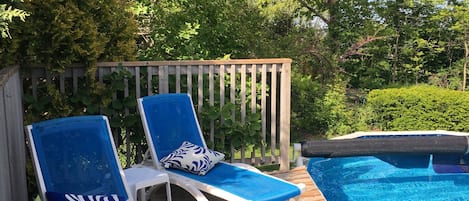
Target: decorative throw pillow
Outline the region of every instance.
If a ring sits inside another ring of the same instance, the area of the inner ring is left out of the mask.
[[[114,194],[108,195],[84,195],[69,193],[48,192],[46,192],[46,197],[48,201],[124,201],[128,200],[123,197]]]
[[[224,154],[219,152],[204,148],[186,141],[184,141],[180,147],[165,157],[160,160],[165,168],[175,168],[187,171],[194,174],[200,175],[204,175],[220,161],[224,159]]]

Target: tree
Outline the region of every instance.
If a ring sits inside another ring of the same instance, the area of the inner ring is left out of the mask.
[[[0,4],[0,32],[1,38],[11,38],[11,36],[9,30],[9,24],[13,22],[13,18],[18,18],[22,21],[24,22],[26,17],[29,15],[26,11],[16,8],[15,9],[12,5],[4,4]],[[16,1],[12,0],[10,1],[13,3]]]
[[[20,23],[16,21],[18,20],[24,22],[29,13],[24,10],[17,8],[21,6],[20,2],[12,0],[6,4],[0,4],[0,33],[1,37],[0,44],[0,68],[9,65],[16,63],[11,59],[16,52],[18,45],[20,39],[18,37],[12,38],[10,33],[10,29],[12,25],[16,25]]]
[[[16,63],[40,63],[44,64],[53,72],[62,72],[66,66],[72,63],[85,63],[92,67],[97,61],[124,60],[131,60],[135,58],[136,52],[135,41],[137,26],[132,14],[129,10],[131,3],[117,0],[107,1],[77,0],[73,1],[48,0],[40,1],[28,0],[24,2],[24,10],[30,14],[28,20],[24,23],[12,26],[12,35],[20,40],[6,44],[2,44],[0,47],[8,49],[12,55],[7,59],[12,60]]]
[[[459,4],[457,4],[453,5],[451,9],[453,13],[455,21],[457,21],[455,23],[450,29],[460,34],[457,38],[459,42],[460,40],[464,50],[464,56],[462,60],[463,66],[462,92],[463,90],[464,92],[466,88],[467,74],[467,70],[469,59],[469,4],[467,1],[463,1]]]
[[[193,59],[210,59],[221,58],[227,55],[233,58],[252,58],[257,56],[256,53],[263,46],[265,37],[262,27],[264,23],[263,17],[259,13],[254,4],[243,1],[207,0],[179,1],[162,0],[155,4],[149,5],[149,11],[148,16],[151,35],[151,44],[141,51],[141,58],[147,60],[170,60]]]
[[[136,56],[136,46],[135,41],[137,29],[136,23],[130,10],[131,5],[129,1],[112,0],[108,1],[78,0],[71,1],[51,0],[37,1],[29,0],[24,2],[24,10],[31,14],[25,23],[13,24],[10,28],[13,39],[0,41],[0,59],[2,64],[43,64],[47,69],[49,79],[56,80],[59,73],[63,72],[71,63],[81,63],[87,66],[84,83],[80,85],[79,90],[75,93],[60,94],[58,87],[51,82],[45,82],[41,93],[45,94],[50,104],[48,116],[36,115],[42,118],[52,118],[73,115],[81,108],[92,108],[106,107],[112,99],[111,95],[105,85],[96,80],[96,68],[95,64],[99,61],[110,61],[133,60]],[[30,94],[24,94],[29,101],[41,101],[36,98],[30,98]],[[82,97],[77,100],[76,96]]]

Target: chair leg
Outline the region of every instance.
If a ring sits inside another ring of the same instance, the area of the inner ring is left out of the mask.
[[[137,201],[147,201],[147,199],[145,189],[141,189],[137,190]]]
[[[171,193],[171,189],[170,184],[168,181],[166,184],[166,191],[167,197],[167,201],[172,201]]]
[[[204,194],[198,189],[190,185],[182,183],[176,182],[172,183],[180,187],[189,193],[194,198],[198,201],[208,201],[208,200]]]

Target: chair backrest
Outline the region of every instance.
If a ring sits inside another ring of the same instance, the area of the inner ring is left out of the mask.
[[[188,141],[192,143],[206,148],[206,145],[202,135],[191,98],[188,94],[161,94],[139,98],[138,100],[138,104],[146,136],[152,157],[157,159],[156,161],[167,155],[178,148],[184,141]]]
[[[45,192],[54,192],[93,195],[106,195],[115,194],[129,200],[132,200],[128,189],[123,171],[118,159],[116,150],[111,133],[108,120],[105,116],[76,116],[56,119],[34,123],[26,127],[40,190],[42,200],[45,200]]]

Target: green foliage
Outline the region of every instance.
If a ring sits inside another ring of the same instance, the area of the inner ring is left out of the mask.
[[[428,84],[431,85],[443,88],[457,90],[461,90],[462,88],[462,77],[460,76],[462,69],[458,68],[453,68],[449,69],[442,69],[437,73],[429,77]],[[461,65],[463,64],[459,65],[460,61],[458,61],[455,66],[463,66]]]
[[[132,155],[129,162],[138,162],[142,157],[145,147],[143,132],[140,121],[140,117],[136,110],[136,105],[135,78],[126,70],[121,68],[103,77],[103,83],[94,83],[98,86],[91,86],[83,77],[78,81],[79,85],[75,91],[68,88],[64,93],[59,91],[55,83],[48,83],[44,81],[37,82],[37,98],[30,93],[31,89],[25,89],[24,102],[26,124],[33,122],[61,117],[80,115],[102,114],[109,117],[111,126],[113,132],[117,137],[116,145],[120,147],[125,141],[131,143]],[[141,78],[142,90],[146,90],[145,85],[146,75],[142,73]],[[125,93],[124,84],[127,80],[129,84],[129,90],[128,94]],[[71,82],[65,84],[71,87]],[[126,149],[123,153],[128,152]],[[56,79],[53,76],[52,80]]]
[[[320,84],[316,83],[312,80],[311,76],[305,76],[297,73],[293,73],[292,78],[292,84],[291,111],[292,109],[291,124],[292,138],[295,139],[300,138],[300,134],[306,132],[310,132],[314,131],[313,135],[314,134],[321,134],[326,132],[328,128],[325,111],[322,108],[322,98],[325,94],[325,90],[321,88]]]
[[[147,25],[151,31],[151,42],[146,49],[140,51],[141,58],[145,60],[170,60],[193,59],[214,59],[229,55],[235,58],[253,57],[256,49],[261,48],[262,42],[265,33],[262,30],[263,20],[255,6],[245,1],[204,0],[184,1],[175,1],[165,0],[148,6],[150,11],[147,18],[152,22]]]
[[[129,9],[131,5],[126,1],[96,1],[88,0],[66,1],[55,0],[37,1],[24,1],[24,10],[30,14],[26,22],[14,24],[10,27],[12,37],[19,40],[8,43],[3,41],[0,44],[0,51],[9,53],[8,57],[2,57],[2,63],[38,63],[45,64],[50,72],[63,72],[65,66],[74,63],[84,63],[89,66],[90,79],[94,76],[93,66],[98,61],[112,61],[133,60],[136,54],[135,47],[135,33],[137,29],[136,23]]]
[[[11,36],[9,30],[9,24],[13,22],[13,18],[18,18],[22,21],[24,22],[26,17],[30,14],[25,11],[20,9],[14,8],[10,5],[4,4],[0,4],[0,34],[1,38],[11,38]]]
[[[15,57],[17,49],[19,45],[20,37],[12,37],[10,31],[11,30],[16,31],[15,27],[25,21],[26,17],[30,14],[22,9],[22,5],[20,1],[12,0],[6,4],[0,3],[0,36],[1,34],[0,41],[0,69],[6,66],[11,65],[16,63],[13,58]]]
[[[309,17],[310,22],[322,22],[322,27],[310,27],[316,30],[324,30],[324,37],[316,43],[311,43],[308,52],[314,57],[305,57],[309,54],[303,54],[304,58],[310,59],[311,68],[323,67],[322,75],[333,72],[340,72],[351,81],[349,87],[370,89],[383,88],[392,85],[422,83],[426,83],[437,74],[443,71],[453,71],[455,63],[464,57],[463,41],[468,32],[464,31],[467,26],[468,1],[321,1],[299,0],[302,7],[299,12],[300,19]],[[451,77],[453,81],[462,80]],[[463,76],[451,74],[451,76]]]
[[[244,120],[242,120],[241,107],[240,87],[238,84],[235,89],[235,104],[231,103],[233,102],[225,103],[222,107],[219,101],[215,101],[212,107],[208,102],[208,93],[204,98],[204,104],[201,110],[198,112],[203,134],[209,146],[226,154],[226,158],[235,157],[231,155],[232,148],[236,151],[242,148],[246,148],[251,145],[256,147],[265,146],[266,142],[263,141],[261,133],[261,126],[260,105],[256,104],[255,109],[255,113],[252,113],[250,109],[246,109]],[[260,82],[256,88],[256,94],[258,97],[251,97],[252,83],[251,78],[246,79],[246,101],[246,106],[250,106],[253,100],[259,100],[261,95],[261,89]],[[217,83],[221,79],[225,79],[225,90],[226,92],[230,91],[230,77],[228,76],[223,77],[215,76],[215,82]],[[220,90],[216,88],[213,92],[215,97],[220,97]],[[228,92],[225,95],[225,100],[230,100],[231,96]],[[240,83],[241,78],[239,74],[235,78],[237,83]],[[213,131],[215,140],[213,142],[210,138],[210,135]],[[265,85],[267,93],[271,90]]]
[[[369,93],[367,106],[373,111],[368,123],[381,130],[433,130],[438,129],[456,131],[469,131],[469,125],[466,120],[469,116],[469,94],[463,92],[427,86],[413,86],[413,87],[378,90],[374,90]]]
[[[354,113],[351,109],[347,107],[346,102],[346,98],[345,94],[346,94],[345,82],[336,81],[338,84],[332,86],[327,92],[323,100],[323,110],[326,115],[326,120],[328,124],[328,129],[326,133],[329,136],[346,134],[350,133],[355,130],[353,123],[353,119],[352,118]]]
[[[292,80],[292,97],[291,101],[292,109],[292,136],[293,140],[297,139],[301,140],[303,138],[302,133],[317,135],[337,135],[346,134],[359,129],[363,129],[362,117],[361,119],[354,116],[360,114],[348,107],[347,102],[344,82],[337,82],[342,84],[332,85],[322,88],[320,83],[314,82],[310,76],[305,76],[297,73],[293,73]],[[359,128],[356,126],[362,126]]]
[[[220,151],[224,152],[227,158],[235,157],[231,155],[231,149],[237,150],[253,145],[258,147],[266,143],[262,142],[261,129],[261,120],[260,113],[247,113],[243,122],[240,118],[241,117],[239,105],[237,106],[231,103],[227,103],[221,108],[218,106],[205,106],[200,114],[204,136],[208,138],[210,135],[211,122],[213,122],[215,136],[215,141],[211,146]]]

